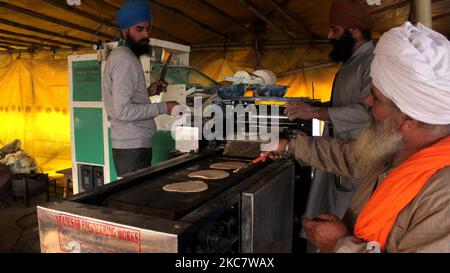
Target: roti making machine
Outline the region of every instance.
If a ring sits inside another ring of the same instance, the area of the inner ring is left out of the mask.
[[[172,159],[126,176],[121,179],[75,195],[67,200],[37,206],[41,252],[116,252],[138,253],[142,252],[177,253],[232,253],[291,252],[294,233],[294,196],[296,179],[310,180],[310,173],[297,178],[293,160],[270,161],[251,163],[260,153],[262,144],[268,141],[258,138],[260,130],[278,134],[277,137],[302,131],[311,134],[311,122],[290,121],[277,106],[281,103],[296,100],[317,103],[307,98],[284,98],[288,86],[277,86],[272,74],[264,70],[250,74],[240,73],[228,79],[233,84],[225,86],[215,86],[193,92],[185,99],[188,105],[200,100],[202,107],[211,107],[216,114],[205,117],[188,116],[188,120],[200,120],[200,126],[187,125],[177,127],[176,133],[178,153]],[[235,161],[248,163],[246,168],[229,171],[229,177],[215,180],[189,179],[188,174],[200,170],[207,170],[212,163]],[[169,192],[163,190],[164,185],[190,180],[202,180],[209,185],[206,191],[193,193]],[[217,124],[219,119],[233,127],[225,133],[218,133]],[[198,138],[199,132],[208,130],[215,133],[212,139]],[[225,114],[218,116],[219,108]],[[212,120],[216,120],[215,125],[210,126]],[[235,109],[245,110],[240,112]]]

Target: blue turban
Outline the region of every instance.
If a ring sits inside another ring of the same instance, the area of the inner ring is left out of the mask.
[[[116,16],[117,21],[121,29],[123,30],[142,22],[146,21],[151,23],[151,8],[148,0],[128,0],[121,8],[117,13]]]

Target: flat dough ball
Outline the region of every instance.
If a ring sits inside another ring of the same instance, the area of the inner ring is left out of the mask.
[[[221,179],[222,179],[227,177],[231,175],[227,172],[223,170],[203,170],[195,172],[189,174],[188,176],[191,178],[198,178],[210,180]]]
[[[177,183],[169,184],[163,187],[163,191],[173,192],[192,193],[205,191],[208,189],[208,185],[205,183],[201,181],[190,181],[188,182],[181,182]]]
[[[223,162],[215,163],[211,165],[210,166],[211,169],[228,170],[235,170],[239,169],[244,168],[247,166],[247,163],[243,162],[231,161],[229,162]]]

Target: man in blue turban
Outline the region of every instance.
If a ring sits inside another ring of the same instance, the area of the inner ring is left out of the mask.
[[[147,0],[128,0],[117,13],[116,16],[117,21],[121,29],[122,37],[127,41],[130,48],[138,57],[144,54],[148,54],[150,49],[149,44],[149,34],[151,23],[151,9]]]
[[[112,51],[108,58],[104,72],[102,93],[105,106],[111,126],[111,135],[113,159],[118,177],[150,166],[152,158],[152,139],[156,129],[155,118],[163,114],[171,114],[172,110],[177,104],[176,102],[151,103],[149,96],[153,96],[165,91],[167,83],[160,81],[155,82],[147,89],[143,68],[139,57],[150,52],[149,40],[149,33],[151,25],[151,9],[148,0],[128,0],[117,13],[117,21],[121,29],[122,39],[119,43],[119,46]]]

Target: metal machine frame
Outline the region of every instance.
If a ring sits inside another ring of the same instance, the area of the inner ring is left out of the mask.
[[[215,221],[232,209],[237,210],[236,216],[239,222],[239,231],[234,239],[221,244],[222,248],[213,250],[218,252],[227,251],[232,244],[238,243],[238,252],[290,252],[292,248],[292,228],[294,165],[292,161],[272,162],[263,169],[232,187],[175,221],[162,218],[103,207],[100,200],[104,197],[138,184],[147,177],[154,177],[182,164],[198,160],[204,156],[193,154],[187,154],[134,174],[122,180],[104,186],[93,192],[85,192],[71,198],[70,200],[38,207],[38,214],[41,249],[43,253],[54,252],[154,252],[185,253],[196,252],[190,246],[197,241],[197,233],[207,224]],[[267,232],[277,235],[267,237]]]

